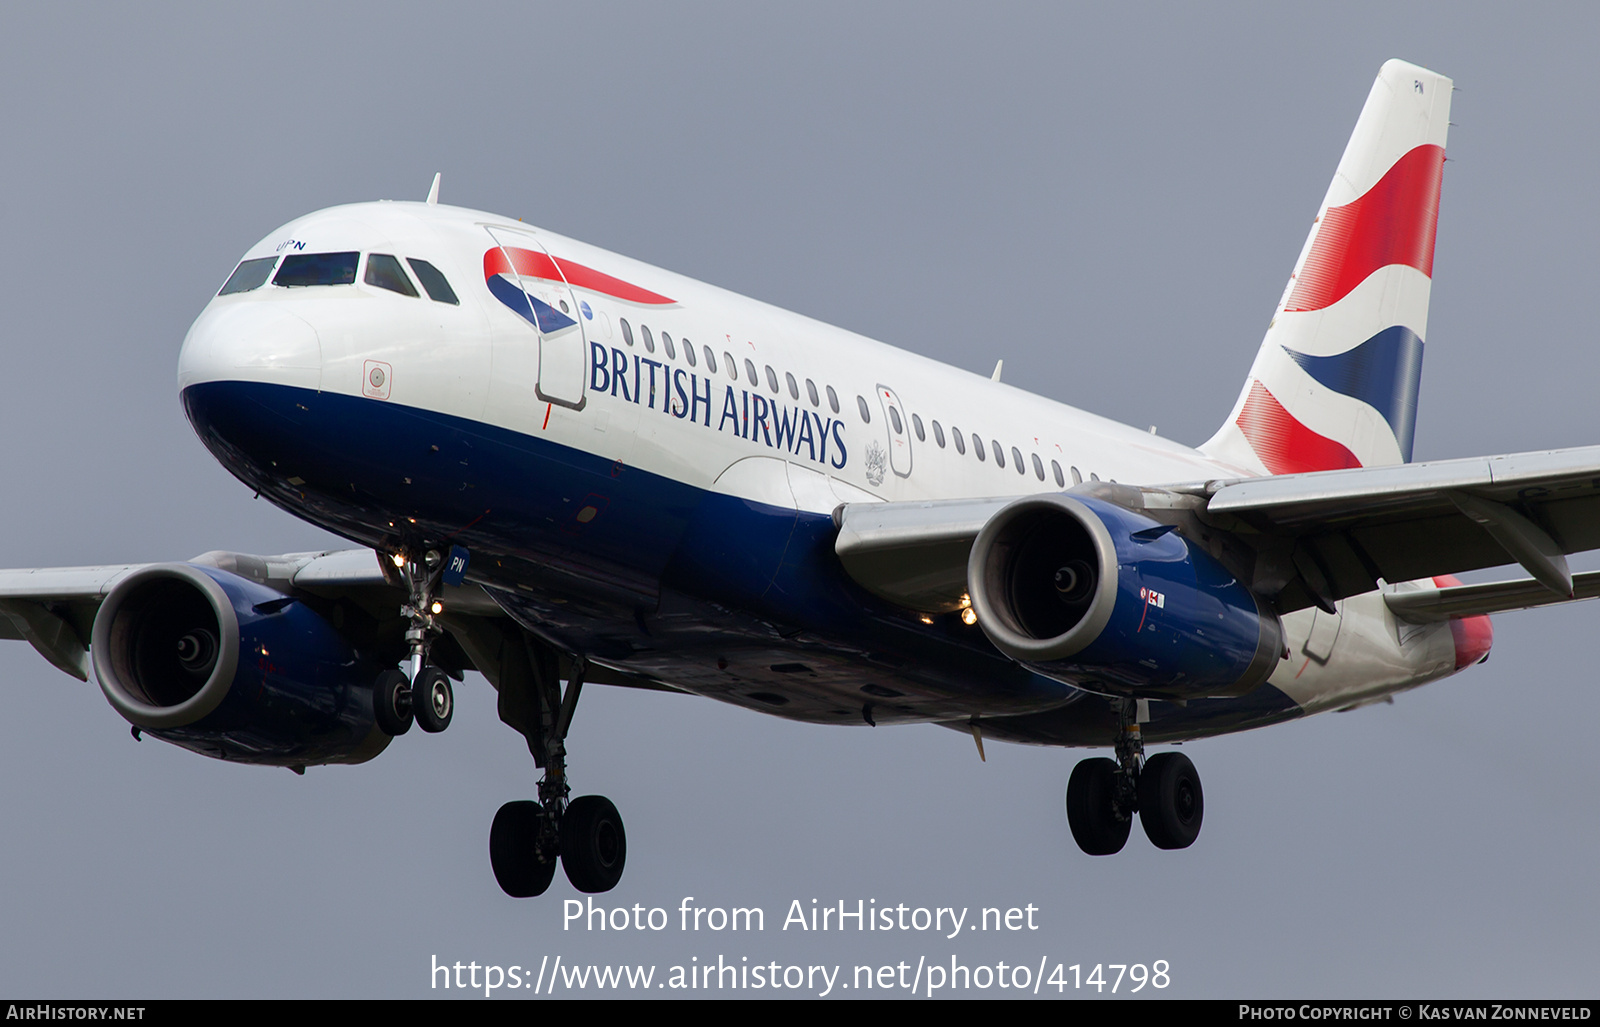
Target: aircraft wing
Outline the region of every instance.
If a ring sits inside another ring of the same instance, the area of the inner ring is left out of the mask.
[[[55,667],[86,682],[90,664],[88,651],[93,621],[101,603],[122,578],[148,564],[52,568],[0,569],[0,638],[25,639]],[[395,588],[377,554],[371,550],[346,550],[315,553],[300,553],[266,557],[224,552],[205,553],[190,562],[219,568],[285,591],[296,589],[332,597]]]
[[[124,577],[150,564],[0,570],[0,639],[26,640],[56,668],[87,682],[91,665],[89,649],[94,621],[101,604]],[[407,593],[397,571],[372,549],[355,549],[262,556],[222,551],[207,552],[187,562],[224,570],[288,594],[302,593],[330,600],[349,599],[379,620],[400,619],[399,608]],[[448,640],[434,646],[433,658],[458,681],[463,671],[478,668],[498,687],[498,652],[502,633],[518,634],[503,610],[477,585],[466,581],[458,586],[444,586],[439,594],[448,612],[443,622]],[[673,686],[593,663],[586,672],[586,682],[675,692]]]
[[[81,680],[88,680],[88,642],[94,614],[116,581],[138,565],[114,565],[110,566],[0,570],[0,638],[27,640],[38,652],[59,669]]]
[[[1440,603],[1456,603],[1464,615],[1582,597],[1564,555],[1600,547],[1600,446],[1574,449],[1141,488],[1099,482],[1077,486],[1166,522],[1190,522],[1190,536],[1219,531],[1226,539],[1224,559],[1260,594],[1271,596],[1284,611],[1315,605],[1328,608],[1338,599],[1374,590],[1384,582],[1402,582],[1511,563],[1522,564],[1542,593],[1528,593],[1529,582],[1502,583],[1506,593],[1450,593]],[[944,611],[958,608],[965,585],[966,557],[979,528],[1009,500],[987,499],[932,503],[846,504],[836,515],[840,530],[835,549],[849,574],[870,591],[915,609]],[[1421,611],[1422,600],[1404,599],[1400,606]]]

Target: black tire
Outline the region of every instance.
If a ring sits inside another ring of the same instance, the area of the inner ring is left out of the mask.
[[[444,731],[450,724],[453,714],[453,691],[449,677],[440,668],[429,666],[421,671],[411,689],[413,714],[418,725],[424,732],[437,733]]]
[[[569,803],[561,823],[561,859],[569,881],[579,892],[594,893],[607,892],[616,886],[623,873],[626,855],[626,839],[622,820],[614,805],[603,796],[582,796]]]
[[[1118,819],[1115,804],[1118,764],[1107,757],[1082,760],[1075,767],[1069,779],[1066,796],[1067,817],[1074,839],[1082,850],[1088,855],[1112,855],[1122,850],[1131,831],[1131,817]]]
[[[1163,752],[1149,758],[1143,767],[1138,785],[1140,818],[1147,836],[1154,845],[1162,849],[1180,849],[1190,847],[1200,832],[1204,810],[1203,793],[1199,777],[1191,761],[1183,753]]]
[[[490,829],[490,852],[491,864],[497,883],[507,895],[516,898],[533,897],[544,893],[552,882],[556,861],[542,862],[538,859],[537,845],[542,807],[535,801],[515,801],[504,804],[498,811]]]
[[[410,684],[404,674],[395,668],[381,672],[373,687],[374,714],[378,728],[390,736],[404,735],[410,728],[412,723]]]

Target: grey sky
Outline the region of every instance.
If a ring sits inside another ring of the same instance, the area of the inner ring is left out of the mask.
[[[978,371],[1004,356],[1008,382],[1195,444],[1228,412],[1378,65],[1402,56],[1457,80],[1415,452],[1419,459],[1594,443],[1597,81],[1592,51],[1600,16],[1592,6],[1375,5],[1095,8],[1068,5],[796,5],[474,5],[464,14],[436,5],[12,6],[0,36],[0,319],[5,385],[0,567],[177,559],[215,548],[271,553],[333,544],[329,537],[252,497],[198,445],[175,399],[175,354],[185,329],[249,244],[292,216],[344,201],[420,197],[441,169],[444,199],[536,223]],[[1592,729],[1600,710],[1590,662],[1595,606],[1499,617],[1490,663],[1382,706],[1187,746],[1206,783],[1207,825],[1194,849],[1159,853],[1138,835],[1113,859],[1078,853],[1063,820],[1062,789],[1079,752],[991,745],[981,765],[969,737],[938,728],[806,728],[697,699],[595,688],[585,693],[570,742],[577,789],[610,796],[628,822],[629,870],[605,905],[761,905],[769,917],[762,935],[562,932],[563,879],[541,901],[505,899],[487,867],[487,829],[500,802],[532,796],[536,775],[519,737],[496,721],[490,687],[470,677],[449,733],[404,736],[373,764],[291,773],[212,762],[155,741],[137,744],[97,690],[56,673],[21,642],[0,647],[8,709],[0,735],[0,992],[37,996],[427,996],[429,957],[527,966],[547,955],[595,962],[895,963],[906,960],[1172,964],[1171,996],[1592,995],[1600,918]],[[936,906],[1039,906],[1042,930],[1009,936],[803,935],[778,929],[790,899]]]

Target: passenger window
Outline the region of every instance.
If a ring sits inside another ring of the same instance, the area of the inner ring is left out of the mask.
[[[870,423],[871,419],[870,410],[863,396],[858,395],[857,399],[859,413],[864,423]]]
[[[792,399],[799,400],[799,391],[797,383],[792,373],[785,371],[785,376],[787,387]]]
[[[416,258],[406,258],[409,264],[431,300],[452,305],[459,305],[459,300],[443,274],[432,263]]]
[[[1070,469],[1071,477],[1074,485],[1081,484],[1083,480],[1081,473],[1076,466],[1071,466]]]
[[[984,445],[980,437],[974,432],[971,437],[973,448],[976,456],[981,461],[986,460]]]
[[[748,380],[752,386],[759,385],[760,379],[753,363],[748,357],[744,361],[744,366]]]
[[[820,406],[820,399],[818,391],[813,381],[809,378],[805,380],[809,399],[814,407]]]
[[[391,291],[417,299],[419,295],[406,276],[398,260],[392,255],[374,253],[369,255],[363,279],[366,284]]]
[[[273,280],[275,285],[286,287],[300,287],[330,285],[346,285],[354,283],[360,255],[357,251],[313,254],[293,254],[286,257]]]
[[[275,256],[242,261],[228,279],[217,295],[229,295],[251,291],[263,285],[269,277],[277,260]]]
[[[687,339],[681,340],[685,358],[690,366],[695,367],[697,362],[694,345]]]
[[[1002,468],[1006,467],[1004,449],[997,441],[992,441],[994,456],[998,467]]]
[[[713,374],[717,372],[717,364],[712,350],[707,346],[702,346],[702,352],[709,372]]]
[[[770,390],[773,394],[778,394],[780,390],[779,382],[773,368],[769,365],[765,365],[765,371]]]
[[[668,358],[672,359],[676,359],[676,353],[673,341],[668,333],[664,331],[661,334],[662,343]]]
[[[738,371],[735,359],[731,354],[725,351],[724,358],[726,370],[730,378],[736,381],[738,380]]]
[[[913,413],[911,416],[913,428],[919,441],[926,441],[926,437],[923,425],[918,414]]]
[[[640,331],[647,352],[654,353],[655,349],[655,344],[653,335],[648,326],[641,324]]]
[[[1057,487],[1065,487],[1065,481],[1062,469],[1057,461],[1051,460],[1051,467]]]
[[[1017,447],[1013,446],[1011,452],[1014,467],[1019,475],[1025,475],[1026,469],[1023,458]]]
[[[931,425],[936,443],[940,448],[944,448],[946,444],[944,433],[941,424],[936,420],[932,420]]]
[[[904,433],[904,426],[898,411],[894,406],[890,406],[888,410],[894,433],[898,435]]]
[[[619,322],[625,342],[630,347],[634,346],[634,338],[630,324],[625,318],[619,318]]]
[[[1100,480],[1096,472],[1091,472],[1090,476],[1090,480],[1098,482]]]
[[[840,413],[840,403],[833,387],[829,385],[825,387],[831,410],[836,415]]]
[[[1045,476],[1043,466],[1041,461],[1037,454],[1031,454],[1032,462],[1036,476],[1041,481],[1045,481]]]

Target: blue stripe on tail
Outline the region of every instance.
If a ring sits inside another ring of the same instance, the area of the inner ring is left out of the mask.
[[[1394,433],[1404,461],[1411,460],[1424,343],[1416,333],[1405,327],[1397,325],[1381,331],[1352,349],[1332,356],[1314,356],[1300,353],[1284,347],[1286,353],[1319,383],[1332,390],[1369,404],[1382,415]]]

